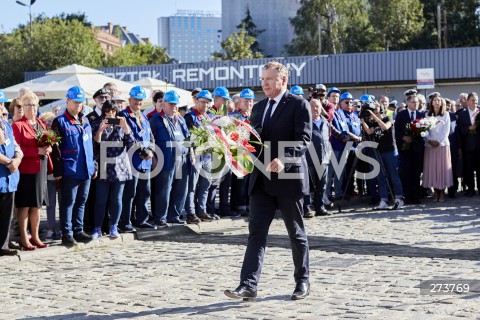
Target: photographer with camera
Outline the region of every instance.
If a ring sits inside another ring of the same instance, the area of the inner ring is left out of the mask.
[[[95,208],[94,213],[94,227],[92,235],[94,239],[102,237],[102,227],[106,211],[108,211],[110,218],[110,226],[109,230],[110,238],[115,238],[119,237],[118,226],[122,210],[122,200],[124,188],[127,181],[132,179],[132,172],[127,152],[133,145],[135,141],[133,134],[124,117],[117,117],[118,113],[118,102],[106,100],[102,106],[102,110],[101,117],[96,120],[92,123],[92,131],[97,133],[94,136],[94,155],[99,165],[100,174],[96,184]],[[116,142],[115,147],[107,147],[104,155],[102,152],[101,142]],[[107,162],[107,159],[115,159],[115,163]]]
[[[370,139],[378,143],[377,149],[373,151],[375,155],[380,155],[380,159],[376,159],[382,167],[377,177],[381,200],[379,204],[375,209],[384,209],[388,208],[388,198],[387,179],[391,179],[393,186],[393,190],[395,197],[395,201],[397,209],[403,206],[403,193],[400,178],[397,171],[398,161],[398,153],[395,147],[395,143],[393,137],[393,125],[391,119],[383,113],[385,112],[380,105],[376,105],[370,102],[363,102],[360,112],[360,117],[363,129]]]
[[[308,101],[311,101],[312,99],[316,99],[320,100],[322,107],[322,115],[326,118],[330,125],[331,125],[332,122],[334,117],[335,108],[335,104],[329,102],[326,98],[326,90],[327,92],[325,85],[321,84],[316,84],[315,88],[311,87],[310,86],[308,90],[309,92],[309,96]]]

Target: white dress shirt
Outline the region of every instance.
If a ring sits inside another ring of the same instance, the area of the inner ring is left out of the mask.
[[[277,106],[278,106],[279,103],[286,91],[286,89],[285,89],[277,96],[272,100],[275,100],[275,104],[273,105],[270,117],[270,119],[272,118]],[[271,100],[270,98],[267,102],[262,119],[262,125],[263,123],[268,110],[270,101]]]
[[[443,116],[437,115],[435,118],[440,121],[440,122],[435,125],[428,133],[428,134],[425,138],[425,147],[432,147],[428,142],[428,140],[434,140],[439,142],[441,146],[449,146],[450,144],[448,137],[450,132],[451,125],[450,124],[450,117],[448,112],[445,112]]]

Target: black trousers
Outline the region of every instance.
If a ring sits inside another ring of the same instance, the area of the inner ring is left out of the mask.
[[[9,237],[9,232],[12,215],[14,204],[14,192],[10,192],[8,193],[0,193],[0,249],[8,249]]]
[[[256,290],[260,277],[264,257],[268,231],[275,215],[277,208],[282,211],[282,217],[284,221],[290,240],[294,265],[294,278],[297,283],[301,281],[308,281],[309,277],[309,247],[303,220],[303,196],[295,197],[276,197],[271,195],[264,189],[261,176],[259,176],[250,196],[249,231],[248,242],[242,267],[240,283]]]
[[[399,151],[399,161],[400,159],[399,171],[403,190],[406,201],[419,200],[421,195],[420,182],[420,177],[423,170],[423,164],[424,152],[415,152],[410,150],[408,151]]]
[[[480,150],[476,150],[474,151],[463,151],[462,155],[464,163],[463,171],[463,175],[465,183],[469,191],[475,191],[475,185],[474,172],[476,172],[477,187],[480,191]]]

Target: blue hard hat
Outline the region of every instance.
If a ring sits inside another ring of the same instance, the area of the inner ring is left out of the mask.
[[[300,86],[296,85],[294,86],[290,89],[290,93],[292,94],[299,95],[303,95],[304,93],[303,89]]]
[[[207,90],[203,90],[201,91],[200,91],[196,97],[197,100],[201,98],[207,99],[211,101],[213,100],[213,98],[211,92]]]
[[[83,89],[77,86],[74,86],[67,90],[66,98],[70,99],[77,102],[84,102],[86,99]]]
[[[247,88],[247,89],[242,90],[240,94],[240,98],[251,99],[255,99],[254,92],[250,89]]]
[[[5,95],[3,90],[0,89],[0,103],[7,102],[8,100]]]
[[[327,96],[329,96],[331,92],[336,92],[340,94],[341,93],[341,89],[340,91],[337,87],[333,87],[329,88],[327,92]]]
[[[344,92],[340,97],[340,101],[349,99],[352,100],[353,100],[353,96],[348,92]]]
[[[144,88],[140,86],[135,86],[131,88],[130,93],[129,92],[130,97],[137,99],[141,99],[142,100],[146,98],[146,92]]]
[[[229,96],[229,92],[227,88],[222,86],[216,88],[213,93],[214,96],[218,96],[229,100],[232,98]]]
[[[164,101],[173,104],[178,104],[180,96],[173,90],[172,90],[165,93],[163,99]]]
[[[361,101],[359,102],[365,103],[363,102],[372,103],[374,102],[372,99],[370,95],[366,94],[365,94],[361,96],[359,100]]]

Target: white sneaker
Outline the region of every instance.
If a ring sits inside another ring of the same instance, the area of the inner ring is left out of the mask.
[[[374,207],[375,210],[383,209],[387,209],[388,208],[388,204],[383,200],[381,200],[378,206]]]
[[[396,203],[398,203],[397,207],[395,208],[399,209],[403,207],[404,205],[404,201],[401,199],[396,199]]]
[[[331,205],[332,203],[325,194],[324,194],[322,198],[323,204],[327,206]]]

